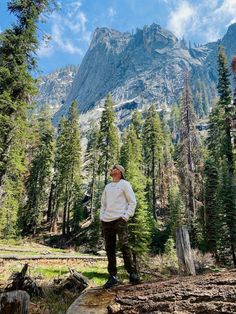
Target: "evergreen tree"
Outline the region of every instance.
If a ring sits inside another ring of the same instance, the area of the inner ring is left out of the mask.
[[[16,19],[12,29],[8,29],[0,34],[0,206],[3,216],[10,224],[5,225],[5,231],[4,235],[17,234],[16,225],[18,210],[23,202],[24,180],[27,170],[26,159],[27,137],[29,132],[26,130],[28,126],[27,121],[27,113],[32,97],[36,91],[35,86],[35,81],[31,76],[30,72],[36,65],[34,54],[38,47],[36,28],[36,24],[40,14],[48,7],[48,1],[44,0],[37,1],[25,0],[13,0],[8,2],[8,10],[15,15]],[[15,230],[10,232],[8,230]]]
[[[193,106],[190,89],[187,77],[185,79],[185,84],[182,101],[181,115],[180,136],[180,141],[178,149],[178,165],[180,180],[180,185],[185,205],[190,221],[196,212],[196,197],[197,197],[195,192],[196,188],[196,175],[200,157],[199,146],[195,127],[196,119],[194,111]]]
[[[233,77],[234,83],[233,102],[233,107],[236,108],[236,56],[234,56],[232,62],[231,66],[232,68]],[[234,148],[235,150],[236,144],[236,114],[232,116],[232,132]],[[234,110],[236,110],[235,108]]]
[[[168,238],[172,237],[175,238],[176,232],[177,229],[182,225],[183,221],[184,213],[185,209],[180,190],[177,184],[174,184],[170,189],[169,195],[169,200],[168,211],[166,227],[167,231],[167,236]]]
[[[171,133],[172,141],[173,143],[177,143],[179,140],[179,135],[180,123],[181,117],[180,119],[181,111],[179,104],[176,104],[172,106],[171,111],[169,125]]]
[[[148,179],[147,186],[149,205],[150,210],[153,214],[154,218],[156,218],[157,203],[158,181],[160,178],[160,165],[162,160],[163,152],[163,136],[161,128],[161,122],[159,117],[153,105],[148,110],[146,118],[144,122],[143,133],[143,147],[145,167],[145,174]]]
[[[36,24],[41,13],[48,7],[48,0],[21,0],[17,1],[13,0],[8,2],[8,10],[16,16],[16,22],[12,29],[8,29],[0,35],[0,198],[3,192],[3,178],[6,172],[8,162],[11,154],[12,144],[16,135],[15,129],[23,125],[26,120],[27,110],[29,107],[30,99],[35,93],[35,81],[31,76],[29,72],[36,64],[34,54],[38,46],[36,34]]]
[[[235,176],[235,159],[233,151],[233,144],[232,138],[233,134],[232,125],[232,119],[235,115],[235,106],[231,106],[231,96],[229,76],[227,65],[227,61],[223,47],[219,48],[218,66],[219,80],[218,85],[219,101],[210,116],[210,126],[208,139],[207,141],[210,154],[219,172],[220,189],[219,196],[221,206],[220,211],[222,213],[223,221],[226,221],[226,225],[228,230],[228,237],[229,241],[225,240],[226,242],[221,247],[223,248],[230,247],[233,262],[236,266],[236,255],[235,251],[236,245],[236,213]]]
[[[219,238],[219,209],[218,195],[219,183],[218,172],[214,162],[212,159],[208,159],[205,163],[204,173],[205,179],[204,207],[204,235],[206,250],[212,253],[217,257],[217,242]]]
[[[140,112],[136,110],[136,111],[133,112],[131,119],[131,124],[133,127],[135,131],[138,138],[140,139],[142,136],[143,120],[141,112]]]
[[[49,196],[48,194],[51,181],[52,173],[52,169],[54,153],[54,129],[51,123],[48,110],[45,106],[40,113],[38,121],[38,144],[35,150],[35,155],[31,163],[30,174],[28,180],[26,184],[27,190],[27,195],[28,199],[24,209],[21,213],[20,221],[22,232],[23,234],[30,233],[36,234],[37,229],[41,223],[46,210]]]
[[[168,205],[168,198],[171,186],[174,184],[176,174],[176,170],[174,165],[173,156],[174,147],[171,141],[171,136],[169,127],[166,120],[165,116],[163,116],[161,123],[163,135],[163,156],[162,161],[160,165],[160,175],[159,192],[159,196],[161,207],[162,208],[166,208]]]
[[[11,238],[19,235],[19,230],[17,226],[18,216],[19,212],[19,208],[23,205],[24,201],[24,195],[25,189],[24,180],[24,176],[27,172],[27,165],[25,147],[27,147],[28,141],[27,134],[28,136],[28,128],[25,124],[18,121],[18,129],[15,130],[14,138],[11,141],[12,148],[9,151],[9,159],[6,165],[4,177],[2,182],[3,186],[3,191],[1,199],[0,224],[0,237],[7,238]]]
[[[151,232],[152,222],[150,217],[148,213],[148,205],[146,200],[145,191],[145,177],[142,171],[142,146],[141,139],[137,137],[137,133],[133,124],[131,124],[130,128],[126,132],[121,150],[121,161],[122,165],[126,168],[126,178],[132,185],[137,201],[137,206],[134,217],[130,221],[129,225],[130,233],[130,241],[132,248],[134,260],[137,269],[138,263],[137,257],[141,258],[145,256],[148,251],[151,240]]]
[[[99,152],[98,169],[99,175],[102,175],[104,178],[104,184],[106,185],[108,181],[108,177],[109,171],[111,166],[116,163],[119,157],[119,140],[118,133],[117,129],[115,125],[115,119],[114,106],[111,95],[109,94],[106,99],[100,122],[100,127],[98,143]]]
[[[96,209],[95,198],[97,181],[98,163],[98,146],[99,130],[97,126],[98,125],[91,125],[90,132],[88,136],[88,141],[86,150],[85,155],[85,163],[86,177],[88,178],[89,182],[89,189],[91,213],[91,217],[94,221],[96,215],[95,214],[95,207]]]
[[[52,224],[55,225],[59,211],[62,210],[62,235],[69,235],[71,231],[76,231],[79,227],[79,218],[81,215],[81,200],[82,196],[81,185],[82,181],[81,174],[81,153],[80,136],[78,122],[78,114],[76,102],[72,102],[67,119],[62,118],[59,129],[59,132],[56,145],[54,184],[54,200]]]
[[[67,139],[66,124],[67,122],[65,117],[63,116],[60,121],[58,128],[55,151],[54,172],[53,179],[51,185],[49,202],[48,206],[48,210],[51,214],[49,219],[50,225],[50,231],[55,232],[57,231],[57,225],[59,213],[63,199],[65,182],[66,164],[66,159],[64,155],[65,151],[65,147]]]
[[[235,106],[231,106],[231,94],[228,68],[227,67],[227,61],[224,50],[221,46],[219,52],[218,66],[219,80],[218,87],[218,91],[220,98],[218,104],[218,106],[223,108],[224,112],[224,118],[223,122],[224,130],[224,141],[222,144],[222,148],[224,155],[226,159],[227,165],[226,189],[224,197],[225,198],[224,205],[226,213],[227,220],[227,224],[229,229],[229,233],[231,246],[231,252],[234,265],[236,267],[236,203],[235,180],[235,163],[233,151],[231,129],[231,122],[232,116],[235,116],[236,110]]]

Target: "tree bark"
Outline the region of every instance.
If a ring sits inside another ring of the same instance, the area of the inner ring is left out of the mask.
[[[0,295],[0,313],[3,314],[28,314],[29,312],[29,305],[30,297],[28,293],[24,291],[18,290],[17,291],[13,291],[2,293]]]
[[[179,266],[179,270],[180,274],[185,275],[196,275],[195,268],[191,253],[191,248],[190,243],[189,234],[188,230],[186,226],[181,226],[183,227],[178,228],[176,232],[176,245],[178,260]]]

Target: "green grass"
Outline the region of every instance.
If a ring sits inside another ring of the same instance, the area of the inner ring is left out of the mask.
[[[12,255],[10,256],[20,255],[25,256],[23,255],[30,256],[35,256],[40,255],[39,252],[30,251],[24,252],[12,251],[11,249],[10,251],[6,249],[7,250],[1,250],[0,255],[1,258],[1,255]]]
[[[78,294],[76,293],[67,292],[63,292],[59,294],[53,292],[52,290],[45,287],[44,291],[46,296],[45,298],[41,299],[37,297],[33,297],[31,301],[32,302],[36,304],[37,304],[37,309],[36,313],[41,313],[60,314],[65,314],[67,311],[69,307],[78,296]]]
[[[33,277],[41,276],[42,277],[45,279],[50,279],[57,278],[63,275],[68,273],[68,267],[64,266],[56,266],[58,267],[52,266],[44,267],[40,266],[42,267],[31,267],[30,272],[30,276]]]
[[[24,242],[23,241],[21,238],[17,238],[15,239],[0,239],[0,246],[6,245],[11,246],[9,245],[16,246],[22,246]]]
[[[76,270],[80,272],[94,283],[99,286],[104,284],[106,282],[107,278],[107,271],[105,266],[101,268],[102,267],[92,266],[94,267],[89,267],[81,268],[78,270]]]

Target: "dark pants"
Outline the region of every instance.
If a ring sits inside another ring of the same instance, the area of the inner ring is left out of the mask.
[[[105,240],[105,245],[108,261],[108,271],[111,276],[116,276],[117,272],[116,261],[116,236],[118,235],[120,247],[123,255],[124,262],[125,268],[128,273],[134,273],[135,271],[134,265],[132,259],[132,254],[128,242],[128,223],[121,219],[109,222],[102,222],[102,224]]]

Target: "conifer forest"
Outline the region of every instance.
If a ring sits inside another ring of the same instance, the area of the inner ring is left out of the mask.
[[[131,120],[124,129],[119,130],[111,94],[107,95],[100,121],[94,121],[88,133],[83,135],[86,139],[86,147],[81,148],[81,139],[78,107],[76,102],[71,103],[69,114],[62,118],[57,128],[52,125],[50,112],[46,104],[39,113],[35,115],[33,97],[37,92],[31,72],[37,65],[35,54],[38,44],[36,34],[37,20],[42,12],[49,9],[47,0],[39,1],[9,1],[9,10],[16,18],[16,24],[2,33],[0,37],[0,213],[0,237],[6,239],[25,237],[36,237],[41,233],[50,233],[77,246],[85,243],[92,248],[101,245],[100,223],[98,218],[101,192],[110,179],[109,172],[112,165],[116,163],[122,164],[126,170],[126,179],[131,182],[138,202],[137,211],[130,224],[130,238],[134,254],[140,256],[150,253],[162,253],[168,241],[175,241],[176,231],[180,226],[187,226],[190,237],[191,247],[196,248],[203,252],[210,252],[221,265],[236,265],[236,191],[235,187],[236,97],[236,57],[231,60],[226,59],[224,47],[220,46],[218,52],[218,97],[212,104],[199,97],[199,104],[194,104],[187,71],[186,72],[181,96],[176,104],[172,106],[170,113],[164,111],[158,112],[153,104],[144,111],[134,111]],[[200,105],[206,109],[203,115],[208,124],[204,131],[199,131],[199,111]],[[81,233],[81,226],[85,220],[90,220],[91,224],[86,233]]]

